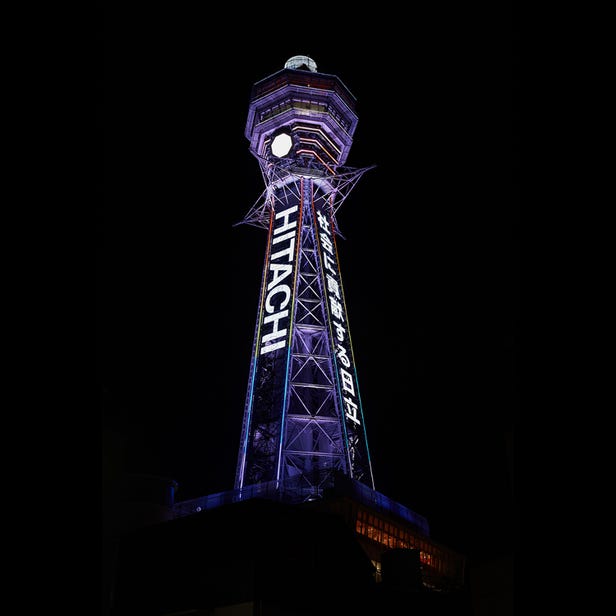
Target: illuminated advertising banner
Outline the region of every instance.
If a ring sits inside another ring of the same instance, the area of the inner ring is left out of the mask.
[[[301,202],[290,199],[285,203],[277,202],[275,210],[272,214],[255,345],[255,353],[251,383],[251,390],[248,402],[250,418],[246,443],[250,442],[251,446],[245,451],[243,485],[274,479],[281,435],[281,424],[289,366],[289,349],[292,324],[301,220]]]
[[[318,248],[321,265],[323,287],[328,315],[333,356],[339,395],[339,406],[344,414],[344,423],[348,449],[348,459],[351,477],[372,484],[372,477],[356,373],[352,349],[335,241],[335,235],[328,201],[324,197],[315,194],[313,200],[313,211],[315,236],[318,240]]]
[[[294,287],[295,258],[297,253],[299,206],[294,205],[275,213],[273,223],[268,250],[269,255],[266,273],[264,296],[264,304],[261,309],[262,317],[260,330],[259,355],[263,355],[286,347],[289,339],[290,312],[293,305],[292,298]]]

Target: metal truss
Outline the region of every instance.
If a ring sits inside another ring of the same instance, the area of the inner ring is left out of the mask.
[[[295,319],[291,349],[291,366],[283,448],[281,452],[282,480],[285,489],[293,491],[296,497],[308,499],[317,497],[324,489],[332,484],[335,472],[346,472],[346,456],[341,416],[337,403],[336,389],[322,284],[319,268],[310,206],[311,182],[306,182],[308,187],[303,199],[304,211],[301,239],[296,296]],[[300,183],[295,175],[295,187],[291,190],[298,190]]]
[[[260,161],[266,187],[260,199],[242,222],[269,229],[272,213],[286,210],[296,204],[301,210],[292,308],[290,312],[290,330],[289,349],[282,360],[269,353],[257,355],[258,325],[255,334],[236,479],[236,488],[275,480],[281,489],[298,501],[319,498],[325,488],[332,486],[336,475],[343,474],[373,485],[364,430],[349,424],[351,415],[349,382],[341,383],[342,364],[337,364],[337,354],[347,355],[340,341],[350,339],[335,336],[344,336],[346,319],[337,312],[338,326],[334,337],[329,295],[332,291],[332,278],[326,280],[323,252],[327,233],[317,228],[315,212],[327,211],[335,226],[335,214],[358,180],[370,168],[346,170],[329,177],[317,169],[308,169],[312,174],[300,175],[297,165]],[[264,276],[260,297],[265,297],[267,286]],[[337,311],[347,310],[338,303]]]
[[[300,162],[291,159],[274,162],[255,155],[259,163],[264,182],[265,188],[244,218],[233,226],[247,224],[265,229],[269,228],[271,212],[275,210],[276,202],[283,204],[288,202],[289,197],[293,196],[299,200],[299,177],[310,177],[317,186],[329,200],[332,211],[332,217],[336,234],[341,235],[335,215],[359,180],[366,171],[373,169],[376,165],[360,168],[338,167],[335,174],[326,173],[321,165],[314,164],[310,161]]]

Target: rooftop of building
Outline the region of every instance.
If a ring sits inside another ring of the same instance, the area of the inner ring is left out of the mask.
[[[333,486],[324,490],[321,494],[306,497],[306,495],[292,488],[286,489],[281,489],[277,481],[273,481],[256,484],[237,489],[199,497],[175,503],[173,509],[175,517],[182,517],[228,504],[258,498],[294,504],[314,500],[319,500],[335,496],[347,496],[377,511],[382,512],[399,519],[405,523],[410,525],[420,534],[429,537],[430,531],[427,519],[404,505],[367,486],[356,480],[341,475],[336,478]]]

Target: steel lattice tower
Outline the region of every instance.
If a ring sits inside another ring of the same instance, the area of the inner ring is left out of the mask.
[[[336,76],[318,73],[313,59],[297,55],[286,62],[284,69],[253,85],[245,136],[250,140],[250,150],[259,162],[266,188],[242,222],[269,229],[235,482],[235,489],[265,483],[301,499],[313,498],[330,485],[339,472],[375,489],[336,246],[339,233],[335,214],[366,169],[344,168],[357,122],[354,97]]]

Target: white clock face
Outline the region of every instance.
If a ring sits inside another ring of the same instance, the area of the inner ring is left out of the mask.
[[[278,157],[282,157],[287,155],[291,149],[292,145],[292,141],[291,136],[285,133],[279,133],[273,140],[271,145],[271,149],[273,154]]]

